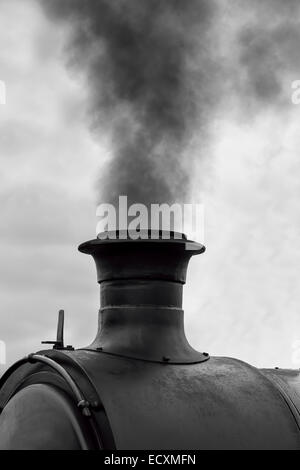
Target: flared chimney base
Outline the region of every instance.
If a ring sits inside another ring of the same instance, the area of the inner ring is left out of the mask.
[[[79,250],[92,255],[96,263],[98,284],[100,284],[100,297],[99,326],[96,338],[89,348],[104,353],[147,361],[176,364],[198,363],[208,359],[208,355],[194,350],[188,342],[184,330],[184,314],[182,308],[182,292],[186,277],[187,266],[191,256],[201,253],[205,250],[205,246],[183,239],[135,240],[126,239],[106,240],[95,239],[80,245]]]

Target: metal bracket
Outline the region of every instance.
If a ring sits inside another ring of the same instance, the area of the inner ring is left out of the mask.
[[[72,346],[68,345],[65,348],[64,343],[64,310],[59,310],[58,316],[57,333],[57,337],[56,341],[43,341],[40,343],[45,344],[53,344],[53,349],[57,349],[59,350],[64,349],[71,350],[75,349]]]

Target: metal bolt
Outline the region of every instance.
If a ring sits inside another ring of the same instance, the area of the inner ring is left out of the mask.
[[[83,415],[87,417],[91,416],[91,413],[89,409],[90,404],[89,403],[87,400],[80,400],[77,405],[81,410]]]
[[[34,357],[34,354],[32,353],[28,355],[27,358],[29,363],[35,363],[36,361]]]

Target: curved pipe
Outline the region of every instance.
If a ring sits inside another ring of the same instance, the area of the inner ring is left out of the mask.
[[[10,368],[9,368],[1,378],[0,383],[0,389],[12,374],[21,366],[27,363],[34,363],[39,362],[45,364],[56,371],[65,381],[68,385],[75,396],[77,403],[77,407],[81,409],[83,416],[87,417],[91,417],[90,406],[89,402],[86,400],[78,387],[72,378],[64,368],[56,362],[50,358],[42,355],[36,354],[29,354],[29,355],[18,361]],[[80,439],[80,443],[82,447],[82,450],[88,450],[89,446],[81,430],[78,435]]]
[[[90,405],[88,401],[86,401],[80,390],[72,378],[64,368],[52,359],[48,357],[41,355],[35,354],[31,354],[27,357],[29,363],[40,362],[45,364],[52,368],[61,376],[62,376],[66,383],[68,384],[76,398],[77,402],[77,406],[82,410],[82,414],[87,417],[91,417],[91,413],[89,407]]]
[[[16,370],[21,366],[27,363],[32,363],[39,362],[43,363],[47,365],[56,371],[65,381],[69,386],[76,398],[77,402],[77,406],[82,410],[82,414],[87,417],[91,417],[90,407],[89,403],[84,397],[80,390],[72,378],[64,368],[52,359],[46,356],[41,355],[32,353],[20,360],[13,364],[13,366],[6,371],[2,377],[0,381],[0,389],[12,374]]]

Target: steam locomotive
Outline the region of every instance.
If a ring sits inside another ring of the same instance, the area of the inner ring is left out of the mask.
[[[111,449],[300,449],[300,374],[299,370],[259,369],[239,360],[225,357],[211,357],[208,353],[195,351],[188,342],[184,332],[182,297],[188,263],[191,257],[204,252],[205,247],[184,237],[165,239],[161,236],[157,239],[95,239],[79,245],[79,251],[91,255],[95,260],[100,293],[99,329],[95,339],[89,346],[77,350],[63,344],[63,310],[59,315],[57,338],[52,347],[29,355],[14,364],[2,377],[0,383],[0,449]]]

